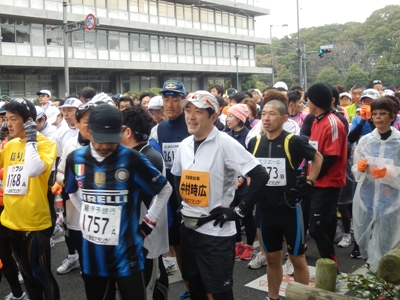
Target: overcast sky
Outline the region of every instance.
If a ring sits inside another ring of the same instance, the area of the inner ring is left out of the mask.
[[[364,22],[371,14],[371,13],[388,5],[400,5],[400,0],[373,0],[369,1],[363,0],[337,0],[333,1],[311,0],[298,0],[300,9],[300,28],[306,28],[336,23],[343,24],[349,22]],[[255,27],[257,36],[261,36],[265,38],[270,38],[270,24],[275,25],[271,28],[273,37],[281,38],[286,35],[297,32],[297,0],[256,0],[256,5],[262,7],[270,9],[270,15],[256,18]],[[274,26],[287,24],[287,27]]]

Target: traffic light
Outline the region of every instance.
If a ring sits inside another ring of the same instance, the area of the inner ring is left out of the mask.
[[[319,49],[318,52],[320,58],[323,58],[324,57],[324,53],[329,53],[333,50],[331,49]]]

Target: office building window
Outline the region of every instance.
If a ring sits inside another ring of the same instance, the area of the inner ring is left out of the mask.
[[[44,44],[44,33],[43,24],[32,24],[31,34],[32,36],[32,45],[37,46],[43,46]]]
[[[151,53],[159,53],[159,47],[158,36],[156,36],[152,35],[150,38],[150,45]]]

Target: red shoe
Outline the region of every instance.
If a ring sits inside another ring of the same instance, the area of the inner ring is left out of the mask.
[[[241,255],[240,254],[240,259],[243,260],[250,260],[254,254],[255,251],[253,246],[246,245],[245,244],[244,249]]]
[[[240,258],[240,257],[244,250],[245,246],[245,245],[243,241],[240,243],[236,243],[235,248],[235,257],[236,259]]]

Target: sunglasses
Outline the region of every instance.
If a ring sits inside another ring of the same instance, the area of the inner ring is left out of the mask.
[[[92,103],[86,103],[88,104],[83,104],[78,107],[78,109],[79,111],[86,110],[90,108],[93,108],[99,105],[100,104]]]
[[[169,92],[164,92],[161,94],[165,97],[169,97],[170,96],[174,98],[182,96],[181,95],[181,94],[177,92],[171,91]]]
[[[383,83],[379,80],[375,80],[371,83],[376,84],[381,84]]]
[[[28,105],[26,101],[24,99],[20,98],[15,98],[17,99],[13,99],[9,102],[13,102],[17,103],[22,104],[29,110],[30,110]]]

